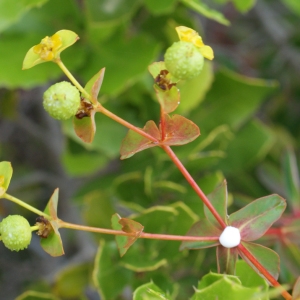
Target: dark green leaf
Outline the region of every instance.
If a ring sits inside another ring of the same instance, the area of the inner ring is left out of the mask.
[[[242,242],[243,245],[252,255],[277,281],[279,274],[279,258],[278,254],[274,251],[268,248],[261,245],[248,242]],[[247,257],[243,252],[239,250],[239,255],[256,271],[258,275],[262,276],[265,279]]]
[[[227,183],[225,179],[222,184],[218,187],[210,194],[209,193],[208,198],[213,207],[214,207],[226,224],[227,224],[228,220],[227,211],[228,196],[227,189]],[[205,215],[209,222],[223,232],[223,228],[215,218],[210,211],[205,205],[204,208]]]
[[[278,220],[284,211],[286,207],[286,203],[284,199],[279,196],[274,194],[272,195],[257,199],[238,211],[230,215],[229,220],[230,225],[239,229],[241,236],[242,240],[247,241],[252,241],[257,239],[261,237],[271,226],[274,222]]]
[[[287,150],[283,158],[283,161],[284,181],[287,194],[287,200],[294,212],[299,212],[300,210],[300,205],[299,201],[300,197],[300,184],[299,180],[300,180],[299,174],[297,166],[297,161],[295,155],[295,153],[291,150]]]

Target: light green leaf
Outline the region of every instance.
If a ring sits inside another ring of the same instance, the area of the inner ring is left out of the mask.
[[[148,283],[138,287],[134,292],[133,295],[133,300],[167,300],[171,299],[167,294],[162,291],[159,287],[152,282]]]
[[[23,293],[14,299],[17,300],[60,300],[59,298],[55,296],[48,293],[39,292],[30,290]]]
[[[191,8],[197,12],[203,15],[208,18],[218,22],[224,25],[230,25],[230,23],[223,15],[223,14],[215,10],[211,9],[203,3],[200,2],[196,0],[181,0],[182,3]]]
[[[3,162],[0,162],[0,197],[5,193],[9,186],[11,178],[12,178],[13,170],[10,162],[5,161],[1,161]]]
[[[255,5],[256,1],[257,0],[232,0],[232,3],[233,1],[235,8],[236,6],[236,9],[243,13],[247,12],[248,11]]]

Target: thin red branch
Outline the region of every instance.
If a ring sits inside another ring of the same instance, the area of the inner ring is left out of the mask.
[[[290,300],[293,298],[292,297],[280,284],[269,272],[265,269],[249,251],[240,243],[238,246],[239,251],[243,252],[243,253],[255,267],[259,272],[261,274],[269,281],[271,285],[280,289],[281,290],[281,294],[286,300]]]
[[[203,192],[189,173],[183,165],[176,155],[169,146],[161,145],[161,146],[169,156],[181,172],[191,186],[192,187],[203,202],[214,216],[221,226],[224,228],[227,226],[225,222],[218,213],[212,205],[209,200]]]
[[[161,141],[164,141],[165,137],[165,114],[163,108],[161,107],[160,123],[161,135]]]

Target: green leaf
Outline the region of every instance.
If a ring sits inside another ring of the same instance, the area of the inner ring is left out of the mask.
[[[145,0],[145,5],[150,12],[155,15],[164,14],[169,13],[173,11],[178,0],[163,0],[165,1],[157,0]]]
[[[132,130],[129,130],[126,136],[122,142],[120,151],[121,157],[121,159],[125,159],[130,157],[134,155],[136,153],[151,147],[157,146],[158,145],[144,137]],[[145,132],[149,134],[155,138],[159,140],[160,138],[160,133],[154,121],[148,121],[143,129]]]
[[[159,287],[152,282],[148,283],[138,287],[134,292],[133,295],[133,300],[167,300],[171,299],[167,294],[162,291]]]
[[[282,0],[282,1],[291,11],[292,12],[298,15],[299,17],[300,15],[300,4],[298,0]]]
[[[227,184],[226,180],[224,180],[221,185],[216,188],[212,193],[207,196],[210,201],[210,202],[224,221],[226,225],[228,222],[227,209],[228,197],[227,188]],[[208,208],[204,204],[204,212],[206,217],[209,222],[223,232],[223,228],[212,214]]]
[[[16,1],[13,6],[12,4],[10,0],[1,0],[0,3],[0,32],[4,31],[7,28],[21,19],[21,18],[26,12],[35,7],[40,7],[48,1],[49,0],[38,0]]]
[[[207,106],[202,108],[201,113],[201,123],[206,132],[209,132],[219,125],[227,124],[234,128],[238,128],[251,118],[253,114],[270,93],[275,91],[278,85],[276,81],[258,79],[247,77],[226,69],[223,69],[215,75],[215,79],[211,88],[207,94],[206,99]],[[216,101],[216,99],[223,99],[220,101]]]
[[[93,142],[96,130],[95,119],[94,121],[95,116],[95,112],[93,109],[90,116],[88,116],[81,118],[77,118],[75,115],[73,118],[73,124],[74,130],[76,134],[83,142],[87,143],[91,143]]]
[[[218,22],[221,24],[226,25],[230,25],[230,23],[223,15],[223,14],[215,10],[211,9],[203,3],[200,2],[196,0],[181,0],[182,3],[191,8],[197,12],[203,15],[208,18]]]
[[[241,281],[236,276],[211,273],[204,276],[199,283],[195,293],[191,299],[194,300],[210,300],[214,299],[223,300],[229,300],[228,296],[230,295],[230,300],[251,300],[255,299],[260,300],[258,296],[257,298],[259,288],[254,289],[242,286]]]
[[[243,260],[238,260],[235,267],[236,272],[236,276],[239,278],[242,283],[243,286],[251,288],[260,288],[262,294],[267,294],[269,287],[268,283],[260,276]],[[267,295],[261,297],[261,300],[269,300],[269,298]]]
[[[209,237],[219,237],[222,232],[221,230],[211,224],[208,220],[204,219],[195,223],[186,234],[188,236]],[[180,250],[187,249],[200,249],[207,248],[219,245],[220,244],[218,238],[217,240],[207,241],[192,241],[182,242],[181,247],[180,245]]]
[[[23,293],[22,294],[15,298],[15,300],[60,300],[59,298],[55,296],[48,293],[39,292],[35,291],[27,291]]]
[[[136,241],[143,230],[144,227],[139,223],[129,219],[123,218],[121,218],[118,214],[114,214],[111,219],[112,224],[112,228],[115,230],[119,230],[123,231],[127,233],[132,233],[136,236],[126,236],[116,235],[115,237],[121,257],[125,254],[131,245]]]
[[[165,139],[163,140],[163,144],[166,145],[183,145],[188,143],[194,140],[200,135],[200,131],[198,126],[191,121],[179,115],[175,115],[169,116],[170,115],[165,115]]]
[[[208,91],[211,87],[214,78],[213,65],[211,61],[205,60],[204,64],[203,69],[200,74],[196,77],[190,80],[178,83],[177,86],[180,91],[180,104],[177,109],[177,113],[184,114],[192,110],[197,108],[204,99]]]
[[[160,61],[158,62],[154,62],[149,65],[148,68],[149,73],[151,74],[154,79],[159,75],[162,70],[166,70],[165,62],[164,61]]]
[[[252,241],[257,239],[264,235],[265,232],[270,228],[272,224],[280,218],[286,207],[286,203],[284,199],[276,194],[257,199],[238,211],[230,215],[229,220],[230,225],[239,229],[241,235],[241,239],[245,241]]]
[[[11,178],[12,178],[13,170],[10,162],[5,161],[1,161],[3,162],[0,162],[0,197],[5,193],[9,186]]]
[[[55,280],[53,287],[54,294],[58,296],[63,299],[79,299],[84,293],[85,289],[89,286],[90,278],[90,264],[80,264],[78,265],[71,265],[64,269],[56,275]]]
[[[238,256],[238,251],[236,247],[232,248],[226,248],[221,245],[220,245],[218,246],[217,247],[217,258],[218,272],[222,274],[228,274],[235,275],[235,269],[236,263]]]
[[[300,180],[299,174],[297,166],[297,161],[295,155],[295,153],[291,150],[287,150],[284,155],[282,164],[283,166],[285,189],[287,194],[287,200],[289,204],[294,212],[299,212],[300,210],[300,206],[299,202],[300,196],[300,184],[299,180]]]
[[[115,298],[124,288],[127,285],[131,282],[133,274],[132,272],[119,265],[119,254],[115,242],[106,243],[104,240],[101,240],[99,246],[96,256],[95,261],[93,275],[93,281],[99,293],[100,297],[104,300],[110,300]]]
[[[60,234],[58,230],[59,226],[57,222],[58,218],[57,215],[58,193],[58,189],[56,189],[50,199],[44,211],[47,214],[51,216],[51,220],[49,220],[53,229],[47,237],[48,238],[41,238],[40,242],[41,246],[44,250],[46,252],[52,256],[55,257],[60,256],[64,254],[64,251],[62,242]]]
[[[247,12],[248,11],[255,5],[256,1],[257,0],[232,0],[232,3],[233,1],[235,8],[236,6],[236,9],[243,13]]]
[[[242,244],[267,271],[277,280],[279,275],[280,261],[278,254],[274,251],[268,248],[258,244],[243,241]],[[239,250],[239,255],[254,269],[257,274],[261,276],[265,279],[252,263],[243,252]]]
[[[246,167],[251,167],[263,158],[270,150],[274,143],[275,137],[272,131],[265,125],[261,122],[254,119],[245,125],[242,129],[238,131],[235,137],[229,144],[226,153],[225,157],[219,163],[218,168],[222,169],[225,172],[232,174],[239,172],[244,171]]]
[[[91,100],[93,103],[93,104],[97,105],[97,100],[100,89],[104,78],[105,68],[102,68],[99,72],[92,77],[85,86],[84,88],[91,96]]]
[[[159,102],[164,113],[169,113],[174,111],[178,106],[180,102],[180,93],[177,87],[175,86],[174,86],[170,89],[164,90],[155,85],[154,84],[154,89]]]

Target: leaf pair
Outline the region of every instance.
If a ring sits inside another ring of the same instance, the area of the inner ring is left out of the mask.
[[[208,197],[215,208],[224,221],[226,225],[235,227],[239,229],[241,237],[241,243],[264,268],[277,280],[279,273],[279,256],[273,250],[251,242],[263,236],[273,223],[279,219],[286,207],[286,203],[284,199],[277,195],[272,195],[257,199],[238,211],[228,216],[227,213],[227,186],[225,180],[222,185],[218,188]],[[182,242],[180,249],[199,249],[217,246],[217,256],[218,270],[220,273],[235,274],[235,266],[238,254],[255,270],[259,273],[253,264],[239,247],[227,248],[223,247],[218,241],[202,242]],[[206,218],[195,223],[188,232],[187,235],[194,236],[218,236],[222,233],[223,229],[206,206],[204,210]]]

